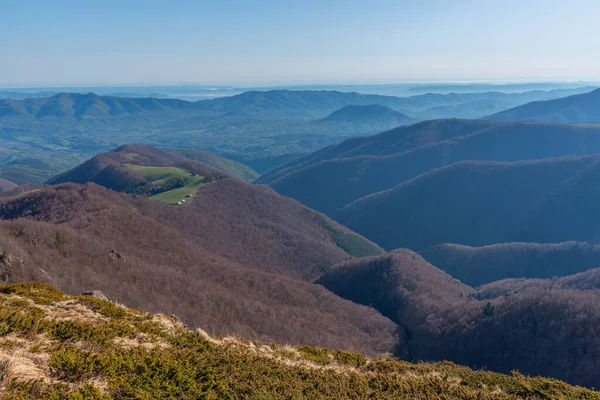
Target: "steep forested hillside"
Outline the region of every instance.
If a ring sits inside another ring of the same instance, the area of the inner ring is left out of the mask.
[[[0,178],[0,191],[5,191],[14,189],[17,185],[10,181],[9,180]]]
[[[296,278],[308,278],[327,266],[350,256],[334,244],[329,231],[322,227],[322,218],[298,204],[294,210],[277,204],[288,201],[271,192],[253,188],[242,182],[225,180],[207,187],[210,191],[186,207],[174,207],[161,202],[114,192],[94,184],[84,185],[66,184],[32,191],[3,199],[0,205],[3,281],[33,280],[51,283],[71,293],[98,288],[112,299],[133,307],[176,314],[191,327],[200,326],[212,333],[241,335],[245,337],[359,350],[372,353],[393,351],[395,325],[370,309],[342,300],[320,287]],[[245,208],[227,210],[232,203],[245,203]],[[286,210],[286,214],[278,214],[278,207]],[[218,185],[223,185],[221,195],[216,189]]]
[[[597,329],[600,319],[597,303],[600,299],[598,290],[578,290],[578,286],[583,287],[583,276],[565,277],[563,285],[550,285],[546,281],[525,290],[518,285],[506,285],[508,290],[492,290],[493,284],[484,286],[480,294],[429,264],[416,254],[407,250],[400,250],[384,255],[345,262],[334,267],[318,281],[336,294],[361,304],[371,305],[398,324],[404,344],[398,351],[405,359],[428,360],[444,359],[474,367],[506,372],[516,369],[524,373],[534,375],[548,375],[585,385],[594,386],[598,379],[599,358]]]
[[[142,206],[166,224],[202,238],[211,249],[245,264],[252,264],[268,270],[275,269],[281,272],[308,279],[318,276],[320,270],[335,263],[339,257],[371,255],[382,252],[377,246],[326,217],[309,209],[290,199],[280,196],[266,186],[253,186],[230,177],[223,173],[168,152],[148,146],[131,146],[127,145],[110,152],[101,154],[76,168],[50,180],[50,184],[66,182],[82,183],[93,182],[118,191],[147,196],[156,202],[143,202]],[[180,204],[178,207],[165,208],[156,203]],[[306,256],[311,257],[313,261],[307,262]],[[280,246],[280,241],[285,242],[286,246]]]
[[[363,198],[345,207],[336,217],[340,222],[369,238],[387,249],[406,247],[419,250],[435,244],[454,243],[477,246],[506,242],[532,242],[555,243],[572,240],[595,242],[600,232],[600,209],[597,205],[600,200],[600,190],[596,184],[600,171],[599,156],[583,157],[571,157],[511,163],[477,162],[473,161],[457,163],[419,176],[392,189]]]

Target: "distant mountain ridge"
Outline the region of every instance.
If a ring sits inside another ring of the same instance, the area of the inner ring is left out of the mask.
[[[559,97],[561,93],[586,92],[594,89],[585,87],[577,89],[566,89],[547,92],[539,91],[511,94],[489,92],[485,93],[469,93],[427,94],[405,97],[401,97],[321,90],[286,90],[250,91],[229,97],[223,97],[192,102],[176,99],[148,97],[123,97],[75,93],[58,93],[48,97],[25,98],[18,100],[8,98],[0,99],[0,117],[26,116],[35,118],[54,117],[60,118],[111,117],[148,112],[184,112],[191,116],[195,114],[214,116],[220,115],[235,116],[261,115],[271,117],[307,117],[320,114],[322,118],[327,114],[349,105],[362,106],[377,105],[390,108],[398,112],[407,111],[415,113],[427,112],[420,119],[433,117],[432,111],[437,107],[454,107],[476,102],[487,101],[491,99],[502,100],[503,104],[519,104],[530,99]]]
[[[567,241],[586,241],[596,243],[600,237],[600,191],[594,182],[600,177],[600,154],[583,157],[568,157],[507,163],[483,161],[465,161],[427,172],[388,190],[364,197],[343,208],[336,216],[337,220],[387,249],[406,247],[418,250],[440,243],[455,243],[476,246],[507,242],[526,242],[555,243]]]
[[[22,100],[0,99],[0,117],[28,116],[38,119],[47,117],[80,119],[88,117],[113,117],[132,114],[167,111],[194,110],[194,103],[173,99],[143,98],[128,98],[105,96],[99,96],[92,93],[85,94],[71,93],[60,93],[53,96],[44,98],[29,98]]]
[[[582,242],[544,243],[532,243],[519,242],[515,243],[501,243],[479,247],[445,243],[428,247],[418,252],[426,260],[454,277],[471,286],[477,286],[509,278],[550,278],[570,275],[600,267],[600,245]]]
[[[494,121],[534,121],[560,123],[584,123],[589,122],[596,123],[600,123],[600,88],[591,92],[553,100],[533,102],[491,115],[483,118]]]
[[[263,172],[279,165],[288,155],[307,153],[332,144],[336,144],[349,137],[369,135],[419,120],[450,117],[478,118],[534,100],[541,100],[589,91],[591,87],[520,93],[473,93],[427,94],[403,98],[399,97],[319,90],[286,90],[252,91],[233,96],[192,102],[174,99],[143,97],[132,88],[132,98],[86,93],[60,93],[51,97],[16,100],[0,99],[0,147],[4,149],[0,156],[1,177],[17,183],[40,183],[57,174],[73,167],[101,152],[109,150],[125,143],[147,143],[161,148],[202,150],[218,154],[235,154],[259,161],[254,165]],[[412,121],[384,115],[369,120],[348,118],[344,121],[315,122],[348,105],[364,106],[375,105],[389,108],[410,117]]]
[[[280,193],[297,199],[310,207],[336,217],[336,213],[345,206],[365,196],[392,188],[431,170],[466,160],[505,161],[529,160],[570,155],[588,155],[600,153],[600,127],[579,127],[562,125],[539,124],[523,122],[503,123],[479,120],[462,120],[453,119],[420,122],[406,127],[401,127],[369,137],[350,138],[336,146],[329,146],[270,171],[259,178],[257,182],[268,184]]]

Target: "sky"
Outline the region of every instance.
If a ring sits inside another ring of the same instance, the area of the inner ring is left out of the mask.
[[[450,81],[600,80],[600,1],[595,0],[215,0],[0,0],[0,87],[75,85],[163,84],[263,85],[317,83],[352,83]]]

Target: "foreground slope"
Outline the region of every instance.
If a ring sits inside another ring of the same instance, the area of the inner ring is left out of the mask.
[[[342,223],[388,249],[404,247],[420,250],[432,245],[444,243],[456,243],[475,246],[506,242],[531,242],[554,243],[573,240],[595,242],[600,234],[600,202],[600,191],[596,183],[600,173],[600,160],[598,156],[569,157],[510,163],[478,162],[474,161],[462,162],[429,172],[389,190],[365,197],[345,207],[338,215],[338,220]]]
[[[535,121],[561,123],[579,123],[592,122],[596,123],[600,122],[600,88],[589,93],[581,94],[552,100],[533,102],[523,105],[485,117],[484,119],[495,121]]]
[[[297,203],[231,178],[227,178],[205,187],[192,204],[185,207],[175,207],[140,196],[121,194],[93,184],[85,185],[65,184],[36,190],[5,198],[0,203],[1,270],[2,280],[10,282],[29,280],[48,282],[72,293],[93,289],[103,290],[110,298],[142,309],[176,314],[191,327],[201,326],[211,333],[240,335],[245,337],[359,350],[369,353],[391,352],[396,344],[394,324],[374,311],[341,299],[321,287],[302,280],[319,276],[319,270],[350,256],[334,244],[331,234],[322,226],[327,220]],[[286,209],[286,214],[278,213],[277,209]]]
[[[411,364],[386,358],[369,359],[357,354],[319,348],[282,346],[207,336],[203,331],[188,331],[179,323],[164,315],[152,315],[93,298],[67,296],[46,285],[34,284],[0,286],[0,320],[4,328],[0,333],[0,367],[2,371],[0,394],[7,399],[83,398],[87,399],[180,398],[235,398],[304,399],[361,398],[466,399],[598,399],[599,393],[546,378],[529,378],[517,373],[510,376],[481,371],[475,371],[446,362],[435,364]]]
[[[336,217],[337,210],[365,196],[392,188],[423,173],[461,161],[472,160],[499,161],[515,161],[574,155],[589,155],[600,152],[600,128],[528,123],[501,123],[485,121],[459,120],[439,120],[424,122],[391,130],[374,136],[349,139],[335,146],[328,147],[294,161],[265,174],[257,181],[270,185],[281,194],[295,198],[310,207]]]

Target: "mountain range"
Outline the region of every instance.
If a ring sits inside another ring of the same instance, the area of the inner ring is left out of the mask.
[[[370,135],[403,124],[426,119],[449,117],[478,118],[532,101],[552,99],[571,94],[590,92],[594,87],[581,87],[519,93],[503,93],[497,92],[475,93],[426,94],[408,97],[385,96],[322,90],[285,90],[251,91],[232,96],[193,102],[161,97],[151,98],[102,96],[92,93],[59,93],[46,98],[0,99],[0,161],[1,177],[17,183],[41,183],[50,177],[73,167],[101,152],[107,151],[125,143],[144,143],[171,149],[202,150],[233,157],[256,159],[259,172],[278,166],[277,162],[283,157],[310,152],[354,136]],[[359,118],[372,105],[389,108],[386,112],[370,113],[370,119]],[[362,111],[359,107],[339,120],[343,108],[348,106],[366,106]],[[332,120],[327,117],[334,113]]]

